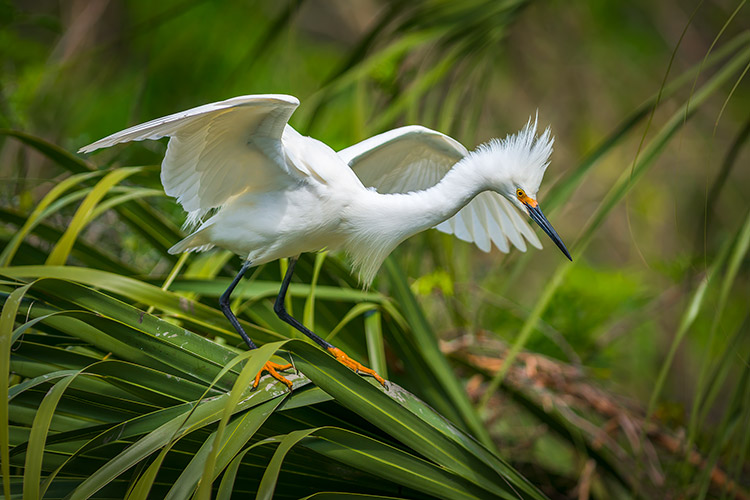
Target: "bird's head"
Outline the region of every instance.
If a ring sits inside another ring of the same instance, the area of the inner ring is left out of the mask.
[[[568,259],[572,259],[562,240],[542,212],[537,199],[537,194],[545,172],[548,166],[554,140],[548,128],[538,137],[536,117],[532,122],[530,118],[525,127],[518,132],[503,139],[495,139],[480,146],[473,154],[482,166],[483,173],[491,189],[502,195],[524,213],[528,214],[544,231],[553,241]]]

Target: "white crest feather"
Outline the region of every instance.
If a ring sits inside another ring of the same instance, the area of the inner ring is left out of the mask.
[[[489,168],[502,168],[514,170],[506,174],[513,176],[522,184],[530,195],[535,195],[541,183],[552,153],[554,141],[548,126],[541,135],[537,136],[538,112],[534,119],[530,117],[525,126],[517,133],[508,135],[503,139],[493,139],[481,145],[472,153],[478,161],[488,161],[492,163]]]

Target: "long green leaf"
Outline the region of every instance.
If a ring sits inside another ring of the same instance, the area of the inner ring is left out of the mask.
[[[707,415],[710,405],[706,400],[706,392],[707,378],[712,358],[717,342],[716,335],[735,281],[741,264],[745,259],[750,247],[750,211],[748,211],[743,224],[737,235],[737,240],[728,261],[725,274],[721,281],[721,285],[718,302],[715,306],[712,324],[710,329],[707,350],[699,374],[696,397],[692,406],[690,416],[690,423],[688,427],[688,446],[692,445],[699,429]],[[700,405],[704,403],[704,408],[701,412]]]
[[[124,472],[159,449],[197,429],[202,428],[220,420],[224,412],[227,400],[231,397],[230,393],[203,401],[195,408],[187,409],[181,414],[162,425],[139,440],[112,459],[82,482],[70,496],[71,500],[88,498]],[[250,388],[246,386],[238,405],[232,408],[232,413],[236,413],[260,404],[288,393],[285,389],[275,389],[265,382],[256,392],[250,392]],[[279,343],[265,345],[251,352],[252,357],[246,366],[251,365],[260,367],[267,361],[278,347]]]
[[[272,500],[282,462],[290,449],[300,441],[317,430],[315,429],[307,429],[292,432],[282,438],[275,452],[264,473],[256,496],[256,500]]]
[[[40,221],[42,215],[50,204],[62,195],[67,190],[83,181],[103,174],[103,172],[88,172],[70,176],[54,186],[35,207],[33,211],[28,215],[24,224],[16,233],[0,254],[0,266],[6,266],[10,264],[21,242]]]
[[[388,378],[382,329],[380,312],[376,309],[365,314],[365,333],[368,351],[368,355],[373,369],[380,374],[383,378]]]
[[[404,443],[422,455],[489,492],[513,492],[525,498],[545,498],[542,494],[508,466],[498,467],[499,458],[495,458],[491,463],[480,459],[468,445],[472,440],[440,417],[427,419],[424,414],[418,415],[406,409],[401,402],[415,397],[391,383],[387,395],[377,388],[374,381],[366,381],[338,363],[332,363],[332,358],[322,351],[308,344],[297,341],[288,341],[287,346],[294,355],[296,366],[317,385],[330,394],[341,404]],[[424,406],[421,411],[431,413],[428,406]],[[487,456],[493,456],[491,452],[486,451]]]
[[[222,415],[217,429],[213,436],[212,444],[209,452],[206,458],[203,472],[199,486],[195,496],[196,500],[210,500],[211,487],[214,476],[214,470],[218,454],[224,442],[224,431],[228,423],[246,388],[251,386],[252,381],[262,368],[265,361],[261,362],[261,354],[256,355],[245,365],[237,379],[225,403]],[[275,351],[274,344],[267,344],[262,347],[267,350],[271,350]]]
[[[321,492],[305,497],[301,500],[403,500],[399,497],[385,496],[362,494],[339,492]]]
[[[312,278],[310,282],[309,293],[306,299],[303,312],[303,324],[310,329],[315,329],[315,315],[314,317],[315,308],[316,288],[321,269],[328,253],[324,251],[316,254]]]
[[[345,463],[353,465],[382,478],[438,498],[457,500],[479,500],[495,496],[437,466],[384,443],[348,430],[336,428],[322,428],[315,431],[312,436],[301,442],[302,446]]]
[[[4,303],[0,317],[0,366],[5,367],[0,378],[0,465],[2,469],[4,498],[10,498],[9,434],[9,380],[5,372],[10,365],[10,353],[12,341],[13,326],[20,302],[31,285],[26,285],[14,290]]]
[[[734,57],[694,94],[690,109],[687,108],[687,103],[674,113],[642,153],[632,170],[623,170],[621,176],[602,201],[585,226],[581,236],[573,246],[573,255],[581,255],[588,245],[596,231],[612,210],[625,196],[648,170],[675,134],[705,101],[750,60],[750,49],[746,48]],[[479,406],[485,408],[491,396],[496,390],[520,351],[524,347],[534,330],[537,322],[541,317],[555,292],[562,283],[563,279],[574,263],[567,261],[560,264],[548,282],[507,354],[502,367],[491,381]]]
[[[125,500],[146,500],[150,493],[158,473],[166,457],[176,442],[170,442],[161,449],[157,457],[153,460],[144,473],[140,476],[138,480],[133,486]]]
[[[79,261],[88,266],[127,275],[135,274],[134,270],[128,265],[118,261],[113,257],[105,253],[95,246],[88,243],[79,238],[74,243],[72,254]],[[36,221],[32,234],[43,241],[54,245],[62,236],[63,231],[43,222]],[[26,221],[25,217],[18,212],[0,207],[0,219],[5,223],[21,227]],[[39,254],[45,256],[33,261],[35,263],[42,261],[48,254],[29,246],[27,248],[35,249]],[[23,248],[25,242],[21,241],[18,247]],[[19,258],[18,252],[15,259]],[[26,252],[21,252],[22,256]]]
[[[0,269],[0,275],[16,278],[52,278],[72,281],[99,288],[135,301],[147,303],[178,317],[197,324],[215,334],[231,339],[239,340],[239,336],[234,331],[229,331],[226,320],[221,312],[198,302],[188,300],[174,293],[129,277],[94,269],[81,268],[70,266],[14,266]],[[239,320],[246,331],[257,332],[260,341],[277,340],[283,337],[279,334],[263,330],[245,321]],[[130,321],[152,321],[156,319],[139,312],[132,315],[124,315]],[[77,300],[89,299],[98,301],[105,300],[100,296],[82,296],[76,296]]]
[[[381,293],[341,287],[316,284],[314,292],[317,299],[336,301],[355,302],[366,301],[380,303],[389,299]],[[194,292],[204,296],[219,297],[227,288],[231,280],[230,278],[217,278],[209,280],[204,279],[198,280],[181,278],[177,278],[169,288],[174,291],[184,291]],[[278,293],[280,285],[278,281],[255,280],[251,282],[244,283],[235,290],[232,295],[240,298],[258,300],[258,299],[275,297]],[[294,297],[309,297],[313,286],[301,283],[293,283],[289,285],[288,294]]]
[[[288,398],[277,398],[261,404],[235,417],[226,427],[225,433],[217,447],[217,431],[214,431],[191,460],[165,498],[165,500],[175,500],[189,498],[199,481],[203,484],[210,484],[225,469],[268,418],[280,405],[296,396],[297,390]],[[215,447],[216,451],[215,465],[209,478],[203,471],[208,463],[207,457]]]
[[[461,419],[459,423],[465,425],[485,446],[493,447],[494,445],[486,429],[447,360],[439,348],[436,337],[425,317],[423,312],[416,300],[404,277],[393,258],[387,258],[384,264],[391,286],[391,291],[408,321],[416,345],[431,371],[430,375],[437,381],[450,398],[449,406],[454,406]],[[445,412],[445,405],[437,406],[448,416],[451,412]]]
[[[82,230],[90,221],[91,214],[100,200],[108,193],[111,188],[129,176],[142,170],[142,167],[128,167],[118,169],[111,172],[106,175],[98,182],[96,186],[86,197],[79,207],[60,241],[55,245],[46,262],[47,265],[63,265],[68,257],[75,241]]]
[[[260,358],[264,352],[249,351],[234,358],[215,378],[211,385],[215,385],[234,365],[241,362],[250,357],[254,357],[255,361],[247,362],[228,395],[218,429],[211,434],[205,444],[209,446],[200,448],[207,450],[205,454],[198,453],[205,463],[206,472],[202,478],[207,487],[201,486],[196,494],[196,498],[210,496],[210,487],[213,477],[206,478],[208,473],[213,473],[213,467],[216,459],[216,455],[222,440],[224,430],[229,419],[237,405],[241,396],[250,385],[250,381],[260,369],[262,365]],[[152,463],[133,489],[132,498],[137,499],[145,499],[150,491],[159,469],[164,459],[176,440],[172,439],[169,444],[161,450],[156,460]],[[271,345],[267,345],[263,347],[267,352],[275,348]],[[195,480],[200,478],[196,472]],[[188,497],[184,493],[181,497]]]
[[[0,135],[11,136],[40,152],[56,164],[74,173],[82,173],[94,170],[93,165],[78,157],[72,154],[68,151],[54,144],[39,137],[18,130],[0,129]]]
[[[42,401],[36,414],[31,429],[24,469],[24,483],[23,496],[24,500],[35,500],[41,497],[40,492],[42,462],[45,450],[45,443],[51,420],[59,402],[64,392],[79,373],[67,376],[55,384]]]

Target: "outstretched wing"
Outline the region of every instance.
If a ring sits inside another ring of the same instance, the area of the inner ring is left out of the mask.
[[[372,137],[339,152],[339,156],[350,165],[366,187],[373,187],[382,193],[402,193],[426,189],[434,185],[460,160],[469,153],[467,149],[453,138],[439,132],[420,126],[405,126]],[[465,241],[475,243],[482,251],[490,251],[492,242],[502,252],[509,252],[509,242],[522,251],[527,250],[524,238],[535,247],[541,248],[541,242],[512,204],[499,194],[488,191],[478,195],[453,217],[436,226],[439,231],[452,234]]]
[[[80,152],[89,152],[123,142],[170,137],[161,172],[161,180],[167,194],[174,197],[194,219],[213,208],[221,206],[228,198],[247,191],[263,191],[294,182],[302,174],[287,162],[281,138],[290,116],[300,103],[295,97],[286,95],[252,95],[238,97],[198,107],[135,126],[109,136],[82,148]]]

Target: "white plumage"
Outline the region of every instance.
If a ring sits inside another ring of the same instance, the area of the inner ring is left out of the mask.
[[[284,309],[284,300],[298,254],[324,249],[345,249],[363,285],[369,286],[384,259],[401,241],[432,226],[489,251],[492,244],[505,253],[512,245],[525,252],[524,238],[536,248],[542,245],[518,212],[526,212],[548,234],[569,259],[570,254],[537,205],[536,195],[553,148],[549,130],[536,137],[536,121],[529,121],[518,134],[491,141],[471,152],[449,136],[420,126],[405,126],[373,137],[337,153],[322,142],[301,135],[287,123],[300,101],[287,95],[256,95],[237,97],[164,117],[119,132],[80,149],[84,153],[123,142],[170,137],[160,176],[167,194],[176,198],[188,213],[187,224],[198,228],[170,249],[170,253],[205,250],[217,245],[240,255],[246,262],[219,301],[224,314],[251,349],[256,347],[230,309],[230,295],[249,267],[287,257],[292,258],[273,308],[281,319],[298,329],[352,370],[373,376],[384,386],[386,381],[372,370],[355,361],[297,321]],[[292,383],[277,372],[292,367],[268,361],[254,381],[256,387],[264,370],[291,389]]]
[[[241,96],[178,113],[129,128],[80,149],[84,153],[123,142],[171,137],[160,175],[167,194],[176,198],[188,213],[188,223],[198,224],[198,229],[170,249],[171,253],[208,249],[215,245],[231,250],[255,265],[324,248],[347,250],[363,284],[369,285],[384,258],[404,239],[431,226],[475,244],[485,252],[493,245],[507,253],[512,245],[525,252],[527,242],[541,249],[539,240],[516,209],[529,210],[518,198],[518,188],[534,201],[552,150],[552,140],[548,130],[536,137],[536,120],[528,122],[519,133],[500,140],[493,140],[471,152],[449,136],[420,126],[405,126],[377,135],[337,153],[320,141],[301,135],[286,123],[300,102],[295,97],[283,95]]]
[[[338,153],[349,164],[365,185],[374,187],[381,193],[402,193],[427,189],[437,184],[456,163],[470,154],[465,147],[455,140],[441,133],[419,126],[408,126],[392,130],[365,140]],[[455,215],[435,226],[438,230],[454,235],[462,240],[475,243],[481,250],[488,252],[491,248],[491,241],[500,251],[509,252],[508,240],[521,251],[527,250],[524,238],[537,248],[542,248],[538,238],[508,200],[496,192],[487,191],[479,194]],[[479,149],[482,154],[477,154],[478,161],[496,161],[503,156],[503,164],[545,164],[551,152],[552,143],[547,130],[541,139],[535,142],[536,123],[529,123],[519,134],[502,141],[494,140]],[[517,141],[529,146],[526,154],[547,153],[544,158],[523,157]]]

